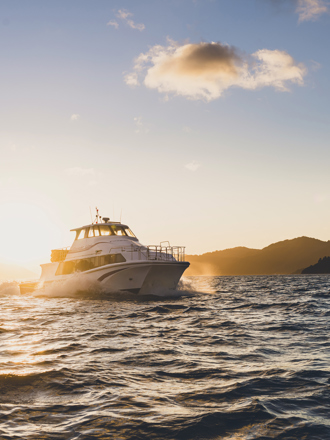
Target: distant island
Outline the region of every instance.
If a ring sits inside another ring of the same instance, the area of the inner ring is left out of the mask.
[[[15,280],[26,280],[39,278],[37,274],[23,267],[12,264],[8,264],[0,263],[0,282],[2,281]]]
[[[300,237],[294,239],[281,241],[270,245],[262,249],[252,249],[244,247],[239,247],[207,253],[200,255],[187,255],[187,259],[191,264],[185,273],[186,276],[203,275],[261,275],[284,274],[319,273],[327,273],[325,272],[304,272],[312,266],[319,264],[321,259],[328,256],[329,260],[322,261],[322,265],[328,264],[330,270],[330,241],[324,241],[307,237]]]
[[[324,257],[319,259],[317,263],[306,268],[300,273],[304,274],[330,274],[330,257]]]

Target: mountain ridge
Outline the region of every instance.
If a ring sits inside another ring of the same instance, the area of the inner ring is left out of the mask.
[[[330,241],[324,241],[309,237],[303,236],[292,239],[288,239],[273,243],[261,249],[253,249],[245,247],[238,247],[210,252],[200,255],[187,255],[187,259],[191,264],[185,273],[186,276],[193,275],[258,275],[287,274],[300,273],[303,269],[316,263],[319,259],[330,255]]]

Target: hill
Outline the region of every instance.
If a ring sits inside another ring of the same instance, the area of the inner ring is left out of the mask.
[[[323,257],[325,258],[320,258],[317,263],[306,268],[302,271],[302,274],[329,274],[330,272],[330,257]]]
[[[31,271],[19,266],[11,264],[6,264],[0,263],[0,282],[2,281],[13,280],[18,280],[22,279],[23,280],[34,279],[38,278],[38,275]]]
[[[316,263],[319,259],[330,255],[330,241],[322,241],[317,239],[306,237],[300,237],[294,239],[281,241],[270,245],[262,249],[252,249],[244,247],[240,247],[207,253],[200,255],[187,255],[187,259],[191,264],[184,275],[251,275],[284,274],[300,273],[305,268]]]

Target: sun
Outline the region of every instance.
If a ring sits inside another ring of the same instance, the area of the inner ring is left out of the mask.
[[[9,262],[22,265],[33,262],[50,254],[51,248],[55,246],[59,243],[60,231],[52,219],[50,214],[40,206],[31,203],[19,202],[8,202],[0,205],[0,223],[1,227],[0,240],[0,259],[4,262]]]

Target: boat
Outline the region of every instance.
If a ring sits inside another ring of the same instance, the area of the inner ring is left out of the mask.
[[[51,251],[51,263],[41,264],[42,272],[39,280],[34,282],[24,282],[20,284],[20,293],[26,293],[41,289],[51,284],[64,281],[74,276],[78,273],[90,281],[99,283],[104,289],[113,292],[127,292],[144,295],[156,293],[161,290],[175,290],[182,275],[189,265],[185,260],[185,246],[171,246],[169,242],[162,242],[158,245],[146,245],[141,244],[130,228],[121,222],[111,221],[109,217],[100,217],[98,209],[93,223],[70,230],[76,234],[71,248],[56,249]]]

